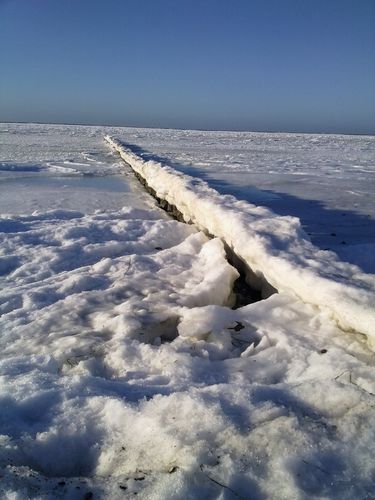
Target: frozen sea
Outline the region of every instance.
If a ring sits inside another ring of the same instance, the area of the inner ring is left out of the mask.
[[[239,273],[228,263],[221,238],[209,238],[194,225],[175,221],[160,209],[136,179],[131,170],[102,138],[107,134],[117,138],[145,162],[157,162],[202,180],[218,191],[236,217],[237,206],[245,210],[247,203],[231,204],[228,194],[256,206],[252,210],[275,228],[291,228],[316,245],[316,268],[323,250],[334,250],[343,272],[373,287],[375,232],[375,137],[214,132],[29,124],[0,124],[0,497],[5,498],[132,498],[162,499],[371,498],[375,496],[374,351],[368,348],[366,336],[344,327],[329,309],[281,290],[265,299],[233,310],[233,285]],[[202,185],[199,196],[211,198],[210,190]],[[286,217],[276,227],[272,213]],[[193,178],[186,184],[188,191],[198,186]]]

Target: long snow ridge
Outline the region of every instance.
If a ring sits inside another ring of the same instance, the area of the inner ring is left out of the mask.
[[[201,180],[182,173],[165,164],[150,160],[145,160],[119,141],[109,136],[104,136],[107,141],[156,194],[156,196],[176,208],[186,222],[195,224],[198,228],[214,236],[222,238],[238,258],[247,266],[248,280],[252,285],[262,289],[263,294],[267,295],[273,289],[286,294],[296,296],[304,302],[312,304],[328,311],[342,329],[357,331],[366,335],[371,348],[375,350],[375,275],[365,273],[355,265],[340,261],[335,253],[317,248],[309,241],[309,237],[303,230],[299,219],[295,217],[277,215],[267,208],[241,201],[230,195],[221,195]]]

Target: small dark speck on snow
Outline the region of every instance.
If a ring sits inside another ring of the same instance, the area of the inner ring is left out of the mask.
[[[240,331],[245,328],[243,324],[240,322],[236,321],[236,325],[233,327],[228,328],[228,329],[233,330],[237,332]]]

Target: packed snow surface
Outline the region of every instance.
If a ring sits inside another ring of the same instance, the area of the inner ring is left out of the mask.
[[[105,132],[126,140],[128,133],[167,141],[167,132],[95,127],[1,124],[0,227],[1,274],[0,279],[0,498],[131,498],[170,499],[237,498],[370,498],[375,495],[374,358],[363,335],[342,330],[328,308],[321,308],[284,290],[261,301],[233,310],[233,282],[239,273],[227,263],[221,239],[209,239],[198,227],[171,220],[138,185],[129,168],[101,140]],[[297,220],[285,218],[285,245],[290,244],[289,225],[302,234]],[[192,191],[205,188],[203,199],[214,194],[197,181],[189,185]],[[231,141],[232,150],[243,147],[235,135],[220,133]],[[271,216],[266,209],[258,207],[259,219]],[[169,131],[171,138],[183,137],[183,132]],[[245,208],[233,202],[233,215]],[[201,133],[214,142],[217,133]],[[185,141],[192,142],[195,132],[188,132]],[[361,273],[371,289],[372,277]],[[73,170],[56,172],[55,165]]]

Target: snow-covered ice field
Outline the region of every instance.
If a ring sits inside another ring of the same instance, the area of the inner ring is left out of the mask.
[[[124,132],[113,132],[114,136],[136,146],[135,150],[146,159],[160,160],[192,176],[201,178],[222,194],[234,194],[237,198],[270,208],[276,213],[282,215],[293,215],[299,217],[303,227],[317,246],[333,250],[344,260],[360,265],[366,272],[375,273],[374,245],[375,241],[375,136],[360,136],[231,132],[215,132],[172,130],[128,129]]]
[[[129,498],[134,497],[159,499],[252,498],[371,498],[375,497],[374,352],[368,348],[366,335],[343,327],[331,303],[318,300],[328,289],[310,290],[315,301],[303,300],[292,291],[294,280],[267,299],[233,310],[233,283],[239,274],[226,260],[222,240],[208,237],[195,226],[171,220],[142,188],[129,168],[103,140],[106,133],[128,144],[141,160],[159,161],[185,173],[202,179],[221,193],[217,203],[229,193],[258,206],[257,212],[277,229],[294,227],[298,238],[308,232],[317,248],[307,263],[320,274],[321,258],[338,267],[345,279],[327,274],[334,283],[359,289],[348,294],[353,304],[373,291],[375,205],[374,201],[375,137],[360,137],[182,131],[77,126],[0,124],[0,442],[0,496],[7,498]],[[207,186],[193,180],[186,187],[203,201],[217,200]],[[232,203],[233,221],[248,205]],[[285,253],[297,248],[284,232]],[[208,211],[196,222],[204,226],[214,212]],[[267,247],[267,253],[277,255],[281,248]],[[263,206],[287,218],[273,217]],[[335,250],[341,262],[324,248]],[[289,215],[301,218],[302,228]],[[172,184],[165,187],[165,194],[175,189]],[[306,255],[301,255],[302,268],[307,264]]]

